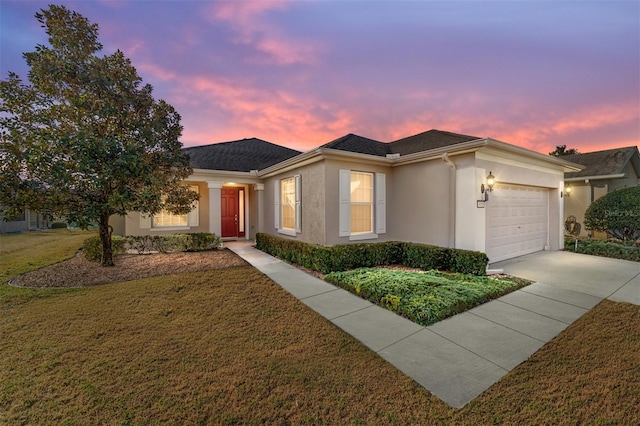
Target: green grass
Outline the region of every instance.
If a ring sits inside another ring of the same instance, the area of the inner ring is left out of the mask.
[[[11,304],[21,304],[35,298],[41,298],[63,293],[67,293],[74,290],[37,290],[11,287],[5,284],[11,278],[23,273],[38,269],[42,267],[60,262],[74,256],[82,246],[84,239],[95,235],[97,231],[88,231],[57,229],[58,230],[39,231],[16,234],[6,234],[0,235],[0,310],[4,306]]]
[[[426,326],[527,285],[529,281],[516,278],[504,278],[500,279],[463,274],[428,271],[415,272],[380,268],[361,268],[350,271],[336,272],[326,275],[325,280],[340,286],[372,302],[384,307],[417,323]]]
[[[0,311],[0,424],[442,424],[446,425],[515,424],[640,424],[640,373],[640,307],[605,300],[460,411],[448,407],[374,353],[304,305],[252,267],[237,267],[221,270],[152,278],[67,291],[14,289],[44,295],[14,303],[15,294],[7,294]],[[20,269],[28,271],[31,259],[38,256],[38,246],[26,244]],[[47,261],[60,260],[53,252]],[[0,293],[9,286],[0,282]]]

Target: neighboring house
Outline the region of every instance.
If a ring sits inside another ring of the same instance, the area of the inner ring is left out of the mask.
[[[303,153],[254,138],[184,149],[190,155],[194,171],[186,182],[199,192],[200,200],[189,215],[160,214],[153,217],[132,213],[123,218],[113,218],[116,233],[131,235],[156,234],[178,232],[213,232],[227,239],[253,239],[258,231],[307,242],[325,245],[396,240],[417,242],[486,252],[492,262],[546,249],[556,250],[563,247],[564,210],[562,196],[565,172],[578,172],[581,166],[489,138],[481,138],[435,130],[426,132],[389,143],[385,143],[350,134]],[[489,173],[496,177],[492,193],[485,192]]]
[[[13,220],[9,221],[0,220],[0,233],[10,233],[25,232],[30,230],[47,229],[50,225],[49,220],[41,214],[35,213],[27,209],[20,215]]]
[[[584,214],[591,203],[601,197],[614,190],[627,187],[640,185],[640,154],[636,145],[630,147],[618,148],[607,150],[563,156],[562,158],[570,162],[584,166],[584,170],[565,173],[565,184],[568,190],[570,188],[569,196],[565,197],[565,219],[573,215],[581,226],[580,235],[585,236],[589,233],[584,228]]]

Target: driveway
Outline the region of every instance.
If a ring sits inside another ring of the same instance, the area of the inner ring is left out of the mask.
[[[490,265],[491,269],[503,269],[506,274],[517,276],[561,288],[587,294],[620,302],[627,302],[640,305],[640,263],[561,251],[543,251],[496,263]]]

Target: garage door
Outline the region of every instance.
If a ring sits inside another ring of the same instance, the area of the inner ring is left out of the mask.
[[[547,188],[498,184],[494,188],[487,203],[486,251],[491,263],[543,250],[548,240],[548,201],[549,193]]]

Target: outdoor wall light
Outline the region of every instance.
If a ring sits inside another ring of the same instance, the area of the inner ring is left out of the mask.
[[[569,197],[572,191],[572,187],[570,186],[566,186],[564,190],[564,196]]]
[[[493,187],[495,184],[495,177],[492,173],[491,170],[490,172],[486,179],[486,188],[484,182],[481,186],[481,193],[485,195],[485,201],[488,201],[488,193],[493,191]]]

